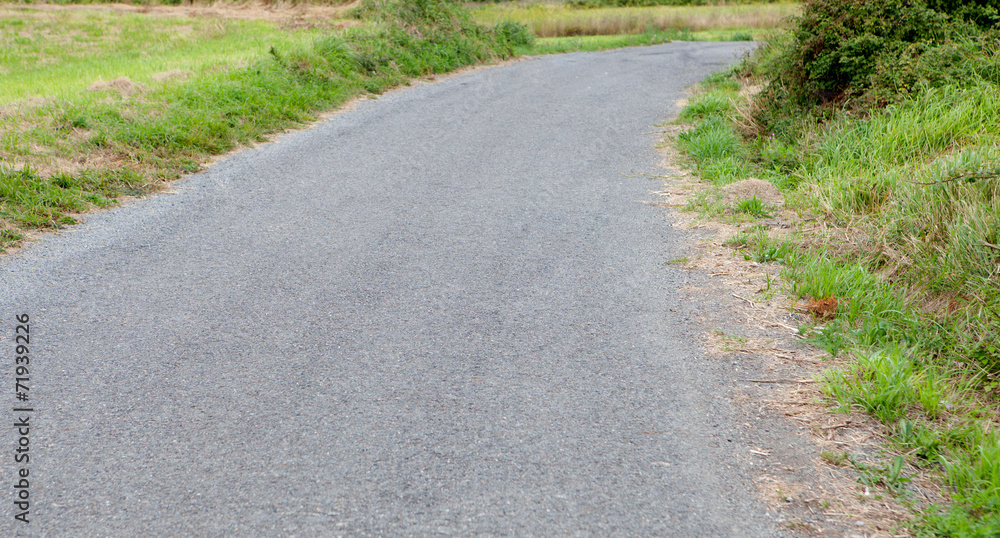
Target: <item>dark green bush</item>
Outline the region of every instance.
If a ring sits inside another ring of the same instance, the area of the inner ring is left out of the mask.
[[[495,29],[474,24],[468,11],[461,3],[451,0],[366,0],[354,9],[354,16],[378,23],[381,28],[375,31],[361,31],[349,36],[355,51],[354,59],[366,76],[385,77],[398,81],[405,77],[445,72],[463,66],[485,61],[497,57],[505,58],[514,55],[514,45],[529,43],[533,36],[516,23],[502,23]]]
[[[768,80],[767,88],[758,96],[754,116],[758,134],[778,133],[792,139],[805,118],[823,121],[837,108],[873,109],[894,102],[920,85],[965,84],[980,78],[996,82],[1000,77],[998,30],[991,28],[998,19],[1000,0],[980,0],[976,2],[943,0],[807,0],[788,37],[771,44],[757,55],[756,72]]]
[[[514,21],[504,21],[495,25],[494,30],[501,39],[515,46],[532,46],[535,36],[525,24]]]
[[[946,15],[929,9],[922,2],[889,0],[812,0],[806,4],[794,31],[794,44],[788,59],[787,82],[797,89],[798,97],[807,103],[837,100],[861,93],[870,88],[873,75],[879,63],[894,63],[894,59],[918,47],[926,48],[943,42],[955,33],[952,23]]]
[[[955,18],[972,22],[982,28],[995,26],[1000,20],[1000,0],[925,0],[929,8],[939,12],[948,14]]]

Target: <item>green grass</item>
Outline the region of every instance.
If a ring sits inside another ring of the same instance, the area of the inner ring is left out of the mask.
[[[729,117],[734,110],[733,103],[735,96],[736,88],[712,91],[699,96],[697,100],[684,108],[678,118],[681,121],[687,122],[704,119],[713,116],[724,118]]]
[[[822,375],[824,389],[837,410],[868,412],[893,430],[883,464],[854,464],[863,483],[885,489],[915,506],[913,531],[919,534],[951,536],[997,536],[1000,532],[1000,441],[994,432],[1000,409],[1000,103],[1000,86],[982,78],[912,87],[907,95],[889,106],[867,110],[864,114],[830,110],[821,124],[804,114],[789,136],[762,135],[747,119],[756,105],[737,89],[756,82],[743,76],[762,68],[759,59],[706,81],[702,91],[681,114],[695,125],[677,139],[703,177],[718,185],[750,177],[765,178],[783,190],[791,208],[817,224],[802,225],[786,242],[778,244],[760,229],[743,232],[726,242],[748,259],[781,261],[793,296],[806,299],[837,298],[836,317],[820,326],[803,326],[811,342],[846,362]],[[940,507],[923,507],[907,493],[907,469],[926,468],[939,473],[951,503]],[[736,209],[749,215],[767,210],[750,201],[738,202]],[[708,197],[699,206],[711,207]]]
[[[742,200],[736,203],[735,209],[737,212],[747,214],[757,219],[764,218],[769,218],[773,217],[771,210],[766,203],[755,196],[750,197],[752,198]]]
[[[722,244],[733,248],[742,253],[746,260],[760,263],[785,262],[788,257],[794,254],[794,246],[784,239],[779,240],[771,235],[767,225],[750,227],[725,240]],[[770,286],[770,281],[768,276],[768,286]]]
[[[521,53],[534,55],[557,54],[575,52],[589,52],[614,49],[626,47],[659,44],[670,42],[677,38],[679,34],[675,32],[648,32],[642,34],[599,36],[562,37],[539,38],[535,40],[532,46],[518,49]]]
[[[93,10],[52,12],[24,8],[16,10],[6,10],[0,18],[0,72],[5,77],[0,89],[0,104],[30,97],[70,98],[84,91],[93,83],[128,77],[134,82],[154,88],[180,78],[201,76],[212,71],[246,65],[262,56],[273,46],[281,50],[306,47],[322,34],[320,30],[287,30],[263,21],[243,21],[194,17],[161,17]]]
[[[534,55],[555,54],[573,52],[590,52],[636,46],[654,45],[676,41],[743,41],[751,39],[751,35],[745,32],[735,31],[705,31],[701,32],[677,31],[672,30],[662,31],[651,30],[636,34],[605,35],[537,38],[531,46],[517,48],[520,53]]]

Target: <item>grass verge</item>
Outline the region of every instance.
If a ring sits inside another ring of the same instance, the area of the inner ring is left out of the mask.
[[[676,41],[744,41],[752,38],[750,33],[739,31],[714,30],[699,32],[664,30],[665,31],[649,30],[642,33],[630,34],[537,38],[531,46],[517,47],[518,53],[535,55],[554,54],[573,52],[585,52],[606,50],[636,46],[654,45]]]
[[[994,55],[976,56],[974,76],[925,80],[900,89],[891,100],[869,99],[840,107],[833,103],[798,114],[771,89],[760,91],[781,63],[774,59],[788,38],[778,38],[733,71],[710,77],[680,116],[694,126],[678,136],[677,143],[706,181],[717,188],[752,177],[764,179],[781,189],[797,221],[795,232],[778,241],[762,230],[729,239],[729,244],[762,262],[782,262],[792,297],[830,308],[799,330],[835,360],[821,379],[832,411],[864,410],[882,422],[889,433],[884,465],[857,467],[865,484],[881,487],[914,509],[910,531],[918,535],[1000,536],[1000,437],[997,433],[1000,374],[1000,125],[1000,88]],[[906,481],[916,472],[937,475],[950,502],[929,506],[910,495]],[[743,199],[743,207],[720,208],[706,195],[692,206],[724,218],[767,220],[768,207]],[[765,107],[784,110],[783,119],[763,129],[753,118]],[[943,44],[962,55],[968,40]],[[987,51],[996,45],[995,37],[982,36]]]

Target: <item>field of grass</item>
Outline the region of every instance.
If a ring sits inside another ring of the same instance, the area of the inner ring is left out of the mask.
[[[93,83],[127,77],[135,83],[151,86],[172,78],[197,77],[214,70],[246,65],[267,53],[271,46],[284,50],[307,46],[323,33],[318,29],[282,29],[271,23],[251,20],[231,20],[194,17],[151,17],[144,14],[101,10],[35,10],[22,8],[0,7],[0,73],[5,78],[0,90],[0,104],[30,97],[70,98],[83,92]]]
[[[718,187],[748,177],[764,178],[783,190],[789,205],[803,218],[795,235],[779,241],[766,232],[736,241],[756,252],[782,252],[761,261],[783,262],[792,297],[801,300],[836,299],[836,317],[822,325],[805,325],[799,330],[840,362],[821,377],[833,411],[864,410],[883,422],[891,433],[886,453],[889,492],[915,507],[913,530],[922,535],[961,536],[1000,536],[1000,328],[1000,80],[991,79],[990,71],[952,83],[915,85],[888,107],[865,110],[865,114],[827,108],[824,122],[801,121],[794,138],[760,133],[751,119],[755,105],[747,90],[762,82],[745,76],[759,68],[760,57],[735,71],[710,78],[681,115],[695,126],[679,136],[678,145],[691,157],[703,178]],[[916,472],[936,473],[952,503],[947,506],[923,506],[900,485]]]
[[[503,20],[511,20],[525,24],[540,38],[553,37],[634,34],[644,33],[651,30],[695,33],[710,32],[745,35],[744,39],[749,39],[758,33],[780,27],[786,18],[797,13],[799,9],[799,3],[781,3],[687,6],[662,6],[631,8],[620,7],[612,8],[576,9],[564,4],[511,4],[482,5],[473,11],[474,19],[483,24],[494,24]]]

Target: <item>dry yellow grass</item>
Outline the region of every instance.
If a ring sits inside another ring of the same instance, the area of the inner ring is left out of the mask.
[[[538,37],[555,37],[585,35],[607,35],[639,33],[652,29],[696,32],[710,30],[756,30],[780,27],[786,18],[799,12],[800,3],[771,3],[763,4],[712,6],[665,6],[634,8],[572,9],[562,5],[544,4],[504,6],[486,6],[474,11],[477,22],[492,24],[506,19],[525,23]]]

